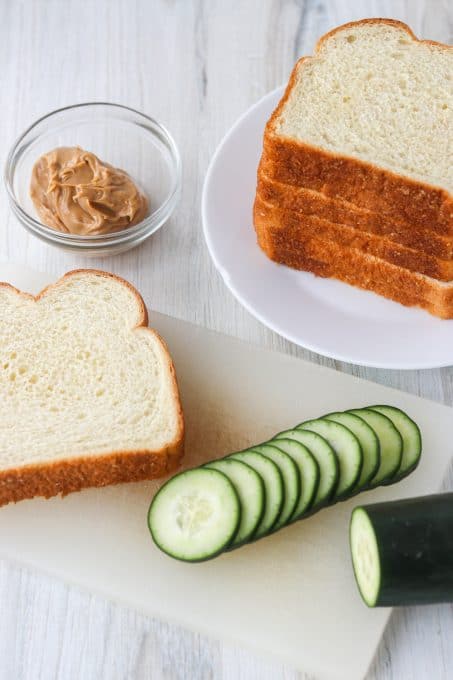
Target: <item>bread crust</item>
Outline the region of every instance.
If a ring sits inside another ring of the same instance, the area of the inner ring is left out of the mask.
[[[258,191],[254,206],[254,224],[268,229],[270,234],[275,233],[280,238],[285,238],[289,241],[300,238],[312,236],[330,240],[341,245],[355,248],[399,266],[442,281],[451,281],[453,277],[453,260],[446,260],[434,257],[426,253],[405,247],[395,243],[385,238],[364,232],[349,226],[334,223],[315,216],[278,208],[264,201]]]
[[[256,229],[259,245],[268,257],[278,263],[297,269],[306,271],[325,278],[334,278],[354,286],[373,292],[404,305],[421,307],[435,316],[445,319],[453,319],[453,287],[440,287],[433,280],[352,248],[345,247],[331,241],[315,237],[299,238],[290,241],[285,237],[281,238],[276,234],[258,225]]]
[[[446,189],[407,177],[357,158],[334,152],[277,134],[276,129],[278,119],[297,80],[297,74],[304,64],[316,57],[329,37],[347,28],[379,23],[394,26],[407,33],[411,39],[443,49],[453,49],[449,46],[431,41],[418,40],[406,24],[391,19],[365,19],[338,27],[321,38],[316,45],[313,57],[303,57],[296,63],[283,96],[268,122],[265,129],[263,147],[267,157],[266,172],[271,179],[296,186],[303,186],[336,198],[341,198],[374,212],[381,212],[393,219],[405,221],[425,228],[429,226],[436,234],[453,235],[453,198]]]
[[[261,165],[258,173],[257,196],[273,206],[282,210],[306,215],[315,216],[333,223],[346,225],[366,233],[384,236],[390,241],[441,259],[448,260],[453,258],[453,237],[441,236],[419,226],[395,220],[390,220],[386,216],[356,206],[346,201],[329,197],[324,194],[302,187],[297,187],[270,180],[265,171],[265,165]]]
[[[57,290],[67,278],[85,274],[104,277],[113,279],[125,286],[132,292],[136,299],[139,312],[139,320],[134,329],[143,327],[157,339],[164,351],[172,384],[172,390],[177,412],[177,429],[174,439],[158,450],[111,451],[103,454],[76,456],[44,463],[36,463],[0,471],[0,505],[40,496],[47,498],[57,495],[65,495],[89,487],[100,487],[113,484],[151,479],[164,476],[178,468],[184,452],[184,419],[174,366],[166,345],[157,332],[147,327],[148,317],[146,306],[140,294],[131,284],[120,277],[100,270],[79,269],[68,272],[56,282],[46,287],[36,296],[25,293],[6,283],[0,283],[0,286],[9,288],[21,296],[37,301],[53,290]]]
[[[141,481],[162,477],[175,470],[179,465],[182,455],[179,443],[158,452],[142,451],[118,452],[102,455],[81,457],[44,464],[31,465],[0,472],[0,506],[39,496],[49,498],[58,495],[63,496],[90,487],[101,487],[120,483]]]

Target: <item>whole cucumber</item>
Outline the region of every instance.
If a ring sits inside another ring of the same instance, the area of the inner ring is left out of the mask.
[[[368,606],[399,606],[453,602],[453,493],[446,493],[356,507],[352,513],[350,527],[350,545],[355,576],[362,596]]]

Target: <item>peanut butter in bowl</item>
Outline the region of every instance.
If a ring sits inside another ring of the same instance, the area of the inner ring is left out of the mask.
[[[126,172],[100,160],[96,155],[77,146],[72,147],[59,147],[39,157],[33,167],[30,188],[30,195],[41,220],[44,224],[61,232],[86,236],[105,234],[125,229],[141,222],[149,212],[148,200]]]

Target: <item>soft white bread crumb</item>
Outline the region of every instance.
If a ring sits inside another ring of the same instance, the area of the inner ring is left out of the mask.
[[[2,412],[0,420],[0,470],[35,464],[45,464],[70,457],[91,456],[112,452],[149,451],[157,452],[182,441],[182,417],[172,365],[167,350],[158,336],[141,324],[146,323],[146,311],[136,291],[118,278],[99,272],[82,271],[70,273],[36,299],[5,285],[0,285],[0,396]]]
[[[406,28],[386,23],[365,23],[340,28],[322,39],[314,57],[299,61],[294,85],[275,125],[276,134],[305,142],[312,145],[370,162],[403,175],[451,190],[453,185],[453,48],[414,39]]]

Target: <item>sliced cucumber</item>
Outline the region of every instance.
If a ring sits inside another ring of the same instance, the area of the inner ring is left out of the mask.
[[[283,439],[272,440],[278,447],[292,458],[298,467],[300,473],[301,483],[301,487],[299,500],[289,521],[295,521],[301,518],[310,508],[315,496],[319,483],[319,465],[307,447],[301,443],[293,439]]]
[[[371,488],[383,484],[391,482],[400,467],[402,458],[403,443],[401,435],[392,422],[388,417],[376,411],[366,408],[348,411],[360,417],[372,427],[378,437],[380,445],[380,465],[375,475],[372,479],[369,486]]]
[[[164,484],[153,499],[148,514],[148,524],[153,540],[161,550],[177,559],[193,562],[203,561],[214,557],[224,550],[233,540],[239,526],[241,517],[241,509],[239,497],[228,477],[218,470],[199,468],[180,473]]]
[[[165,483],[153,499],[148,512],[148,525],[155,544],[164,552],[177,559],[189,562],[200,562],[264,536],[290,523],[314,513],[332,501],[345,499],[363,489],[392,483],[407,475],[417,466],[421,453],[421,434],[415,423],[402,410],[386,405],[327,414],[322,418],[304,422],[294,429],[279,433],[270,441],[207,463],[203,466],[180,473]],[[452,495],[433,497],[437,510],[431,506],[431,497],[355,509],[351,528],[351,549],[357,581],[364,600],[371,606],[436,602],[453,597],[452,559],[447,552],[450,540],[448,532],[452,520]],[[425,581],[432,576],[439,581],[424,588]],[[435,565],[438,556],[442,563],[440,569]],[[434,549],[439,543],[440,553]]]
[[[339,412],[334,412],[323,417],[326,419],[331,420],[346,426],[358,439],[362,449],[363,457],[363,463],[361,472],[355,487],[353,491],[359,491],[367,486],[378,470],[380,462],[380,447],[378,438],[374,431],[365,420],[351,413]]]
[[[255,451],[249,450],[233,453],[228,458],[239,460],[245,463],[254,469],[261,477],[263,481],[265,489],[265,503],[264,512],[260,522],[252,538],[255,539],[262,537],[271,531],[278,519],[280,515],[284,500],[284,489],[283,478],[279,468],[271,459]]]
[[[253,447],[253,450],[258,452],[272,460],[279,468],[283,478],[284,486],[284,499],[280,515],[274,525],[273,530],[277,530],[286,524],[293,514],[300,497],[301,485],[300,475],[298,467],[292,458],[282,450],[278,448],[278,441],[271,444],[266,443]]]
[[[403,441],[403,449],[400,467],[392,481],[397,481],[406,476],[416,468],[420,459],[422,448],[422,442],[420,430],[414,421],[403,411],[395,407],[386,405],[376,405],[369,408],[386,416],[391,420],[400,433]]]
[[[243,543],[249,541],[252,537],[260,522],[264,512],[265,497],[264,484],[262,478],[253,468],[239,460],[231,459],[214,460],[203,467],[218,470],[226,475],[232,483],[235,488],[240,500],[241,506],[241,519],[239,527],[230,547],[237,547]]]
[[[321,507],[328,502],[337,483],[339,475],[339,469],[338,460],[333,449],[327,441],[321,436],[313,432],[306,430],[293,429],[279,433],[272,441],[276,441],[280,439],[292,439],[305,445],[313,455],[318,464],[320,471],[319,485],[311,508],[312,511]]]
[[[355,487],[361,472],[363,461],[363,456],[360,444],[356,436],[345,426],[333,421],[319,419],[304,422],[299,425],[298,429],[308,430],[316,433],[324,437],[333,448],[338,458],[339,466],[339,477],[337,485],[334,490],[333,500],[337,501],[349,495]]]

